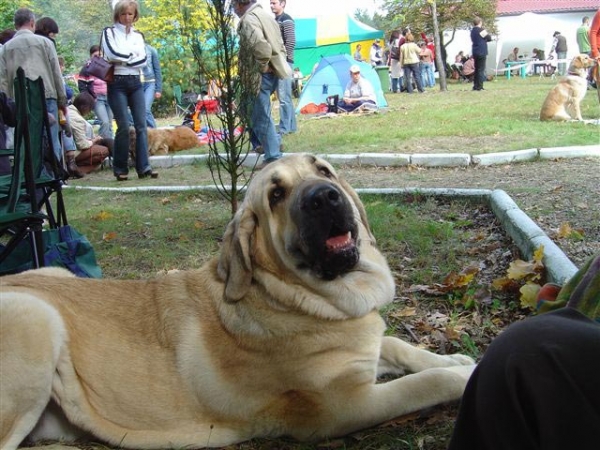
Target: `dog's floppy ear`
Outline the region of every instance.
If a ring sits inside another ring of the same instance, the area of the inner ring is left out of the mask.
[[[371,231],[367,216],[366,211],[363,204],[355,190],[342,178],[339,178],[339,181],[342,187],[351,198],[354,203],[359,211],[360,219],[366,229],[373,244],[375,244],[375,238]]]
[[[242,206],[238,211],[228,226],[224,236],[218,268],[219,275],[225,282],[225,300],[232,302],[239,301],[246,293],[251,285],[252,279],[251,245],[256,225],[256,218],[253,212],[250,208]]]

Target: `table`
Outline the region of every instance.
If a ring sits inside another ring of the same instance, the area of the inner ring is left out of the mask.
[[[519,67],[519,73],[521,78],[526,78],[527,74],[527,61],[523,60],[518,60],[516,61],[506,61],[505,63],[508,70],[506,71],[506,75],[507,79],[511,79],[511,70],[510,70],[512,66],[517,66],[521,65],[521,67]]]

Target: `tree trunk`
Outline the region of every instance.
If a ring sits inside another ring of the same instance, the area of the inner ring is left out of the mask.
[[[431,8],[433,20],[434,41],[436,52],[435,58],[438,68],[440,88],[441,91],[447,91],[446,69],[445,67],[444,60],[442,57],[442,49],[439,28],[437,13],[437,9],[436,0],[431,0]]]

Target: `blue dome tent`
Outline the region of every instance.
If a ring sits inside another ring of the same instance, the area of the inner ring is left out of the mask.
[[[361,71],[361,76],[367,79],[372,85],[375,91],[377,99],[377,103],[379,107],[385,107],[388,105],[383,92],[378,74],[369,64],[355,61],[350,55],[345,54],[322,57],[314,73],[303,87],[302,92],[297,106],[296,113],[300,112],[301,108],[307,104],[312,103],[318,104],[325,103],[328,96],[335,95],[342,97],[346,86],[350,79],[349,69],[351,65],[355,64],[359,66]]]

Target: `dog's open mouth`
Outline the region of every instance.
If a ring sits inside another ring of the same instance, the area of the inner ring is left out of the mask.
[[[309,185],[298,199],[299,205],[294,210],[293,216],[299,230],[299,240],[298,245],[294,252],[300,261],[299,268],[308,268],[317,276],[327,280],[331,280],[353,269],[359,261],[359,251],[357,245],[357,228],[352,207],[344,195],[335,187],[329,184]]]
[[[325,243],[328,252],[334,253],[338,252],[343,251],[353,246],[354,246],[354,241],[351,236],[351,232],[347,232],[347,233],[329,238]]]
[[[321,259],[313,266],[313,270],[318,273],[325,279],[333,279],[342,274],[352,269],[358,262],[359,258],[359,254],[355,239],[352,236],[352,234],[349,230],[348,232],[328,238],[325,242],[325,248]]]

